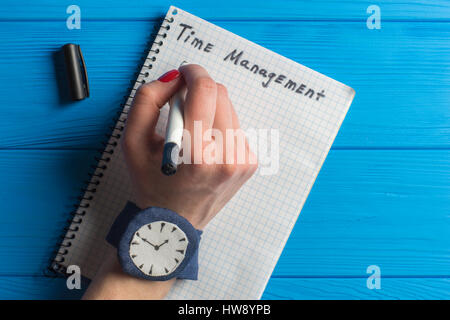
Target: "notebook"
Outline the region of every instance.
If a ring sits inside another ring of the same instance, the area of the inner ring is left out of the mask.
[[[354,96],[354,89],[262,47],[171,5],[163,21],[110,137],[71,222],[52,265],[52,270],[63,272],[70,265],[78,265],[83,275],[92,280],[98,270],[105,254],[112,249],[104,239],[113,221],[128,200],[133,200],[129,178],[120,147],[121,134],[137,88],[143,83],[152,81],[169,70],[177,68],[185,61],[202,65],[216,81],[226,86],[244,131],[254,129],[258,134],[258,150],[253,149],[259,156],[259,169],[204,230],[199,249],[199,281],[177,280],[166,299],[256,299],[260,298],[322,165],[343,121]],[[163,136],[169,109],[167,105],[162,109],[157,131]]]

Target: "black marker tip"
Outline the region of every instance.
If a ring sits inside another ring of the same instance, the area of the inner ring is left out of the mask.
[[[164,144],[163,157],[161,169],[161,170],[165,175],[169,176],[175,174],[177,170],[177,164],[179,152],[179,148],[177,144],[172,142],[171,142]]]

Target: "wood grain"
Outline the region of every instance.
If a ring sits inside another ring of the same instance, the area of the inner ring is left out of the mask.
[[[335,150],[330,153],[311,193],[274,272],[273,276],[364,276],[368,265],[379,265],[383,274],[393,276],[450,275],[449,251],[450,239],[448,214],[450,207],[450,151],[347,151]],[[93,152],[80,150],[41,150],[31,151],[5,150],[0,152],[0,175],[8,182],[8,188],[2,188],[0,211],[6,213],[0,216],[0,275],[37,275],[44,268],[63,226],[83,180],[86,175]]]
[[[381,290],[369,290],[366,285],[366,278],[357,279],[345,278],[341,279],[333,278],[322,278],[318,279],[271,279],[261,299],[374,299],[378,300],[387,299],[450,299],[450,278],[436,279],[410,278],[387,278],[381,280]],[[81,290],[68,290],[65,279],[55,279],[40,277],[0,277],[0,299],[79,299],[89,283],[82,281]]]
[[[382,16],[382,30],[366,29],[367,8],[373,1],[344,1],[268,0],[263,2],[233,0],[211,4],[202,0],[186,0],[173,3],[220,26],[351,86],[357,91],[354,102],[279,261],[263,297],[267,299],[449,299],[450,287],[450,150],[450,110],[448,106],[450,99],[450,3],[444,0],[378,1]],[[83,291],[67,291],[64,279],[49,279],[40,276],[66,220],[98,147],[132,80],[152,28],[169,7],[168,1],[78,0],[82,13],[82,30],[66,29],[68,3],[52,1],[6,0],[0,8],[0,88],[3,116],[0,120],[0,175],[3,180],[0,197],[0,299],[79,299]],[[92,97],[79,103],[62,105],[58,98],[53,53],[66,42],[81,43],[88,67]],[[382,290],[369,290],[366,286],[366,267],[373,264],[381,266]]]
[[[71,290],[67,289],[66,280],[61,278],[48,278],[40,276],[28,276],[26,277],[0,277],[0,299],[5,300],[17,300],[15,299],[26,300],[34,299],[43,300],[66,299],[80,299],[84,292],[87,286],[87,282],[83,282],[80,290],[75,289]]]
[[[245,37],[345,83],[356,89],[356,96],[348,115],[334,144],[334,148],[354,149],[365,148],[407,148],[412,149],[449,148],[450,127],[450,76],[448,59],[450,52],[450,42],[443,40],[450,38],[450,23],[386,23],[381,30],[369,31],[358,23],[276,22],[221,22],[220,25]],[[98,146],[123,98],[139,64],[139,58],[146,47],[144,39],[148,39],[153,22],[98,22],[85,22],[82,32],[68,31],[61,22],[24,23],[20,22],[2,22],[0,29],[1,46],[0,65],[4,66],[0,75],[1,86],[0,91],[8,116],[0,118],[0,148],[94,148]],[[52,53],[65,42],[80,43],[87,61],[92,97],[81,102],[68,105],[60,105],[53,66]]]
[[[407,2],[384,0],[379,0],[375,2],[368,0],[351,1],[333,0],[318,1],[298,0],[266,0],[262,5],[258,0],[249,1],[229,0],[225,2],[216,2],[212,4],[203,0],[179,0],[171,1],[159,0],[147,1],[133,0],[124,2],[119,0],[98,0],[94,2],[87,0],[79,0],[75,3],[80,7],[83,20],[96,19],[108,20],[113,19],[152,19],[164,14],[172,4],[205,19],[220,20],[228,19],[257,20],[269,21],[274,19],[283,20],[308,20],[349,19],[365,21],[369,15],[365,12],[370,5],[375,4],[381,8],[382,18],[388,20],[448,20],[450,16],[450,4],[444,0],[411,0]],[[66,20],[68,16],[66,9],[72,2],[58,2],[50,0],[42,0],[38,2],[31,0],[23,0],[19,2],[12,0],[5,0],[0,8],[0,19],[7,20],[57,19]]]

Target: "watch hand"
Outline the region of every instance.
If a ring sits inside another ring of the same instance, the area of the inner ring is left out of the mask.
[[[157,251],[159,246],[155,246],[155,245],[151,243],[147,240],[146,239],[141,237],[138,235],[137,236],[145,242],[149,244],[155,248]]]
[[[157,250],[163,245],[167,243],[168,243],[169,240],[168,239],[166,240],[162,243],[160,244],[155,247],[155,250]]]

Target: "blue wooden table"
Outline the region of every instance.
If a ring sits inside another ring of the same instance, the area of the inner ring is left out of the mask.
[[[171,3],[353,87],[357,91],[354,102],[269,282],[263,299],[411,299],[450,298],[450,2],[444,0],[376,1],[293,1],[267,0],[263,2],[234,0],[213,3],[200,0],[173,1],[93,1],[3,0],[0,9],[0,94],[1,98],[0,151],[0,298],[79,298],[84,290],[67,291],[64,280],[45,278],[42,273],[88,172],[94,156],[132,80],[152,28]],[[90,78],[92,97],[79,103],[62,105],[59,101],[52,53],[67,42],[79,43],[83,49]],[[66,9],[71,3],[81,7],[81,30],[68,30]],[[369,30],[366,25],[367,7],[375,3],[381,10],[381,29]],[[367,288],[367,268],[371,265],[379,266],[381,273],[381,289]]]

